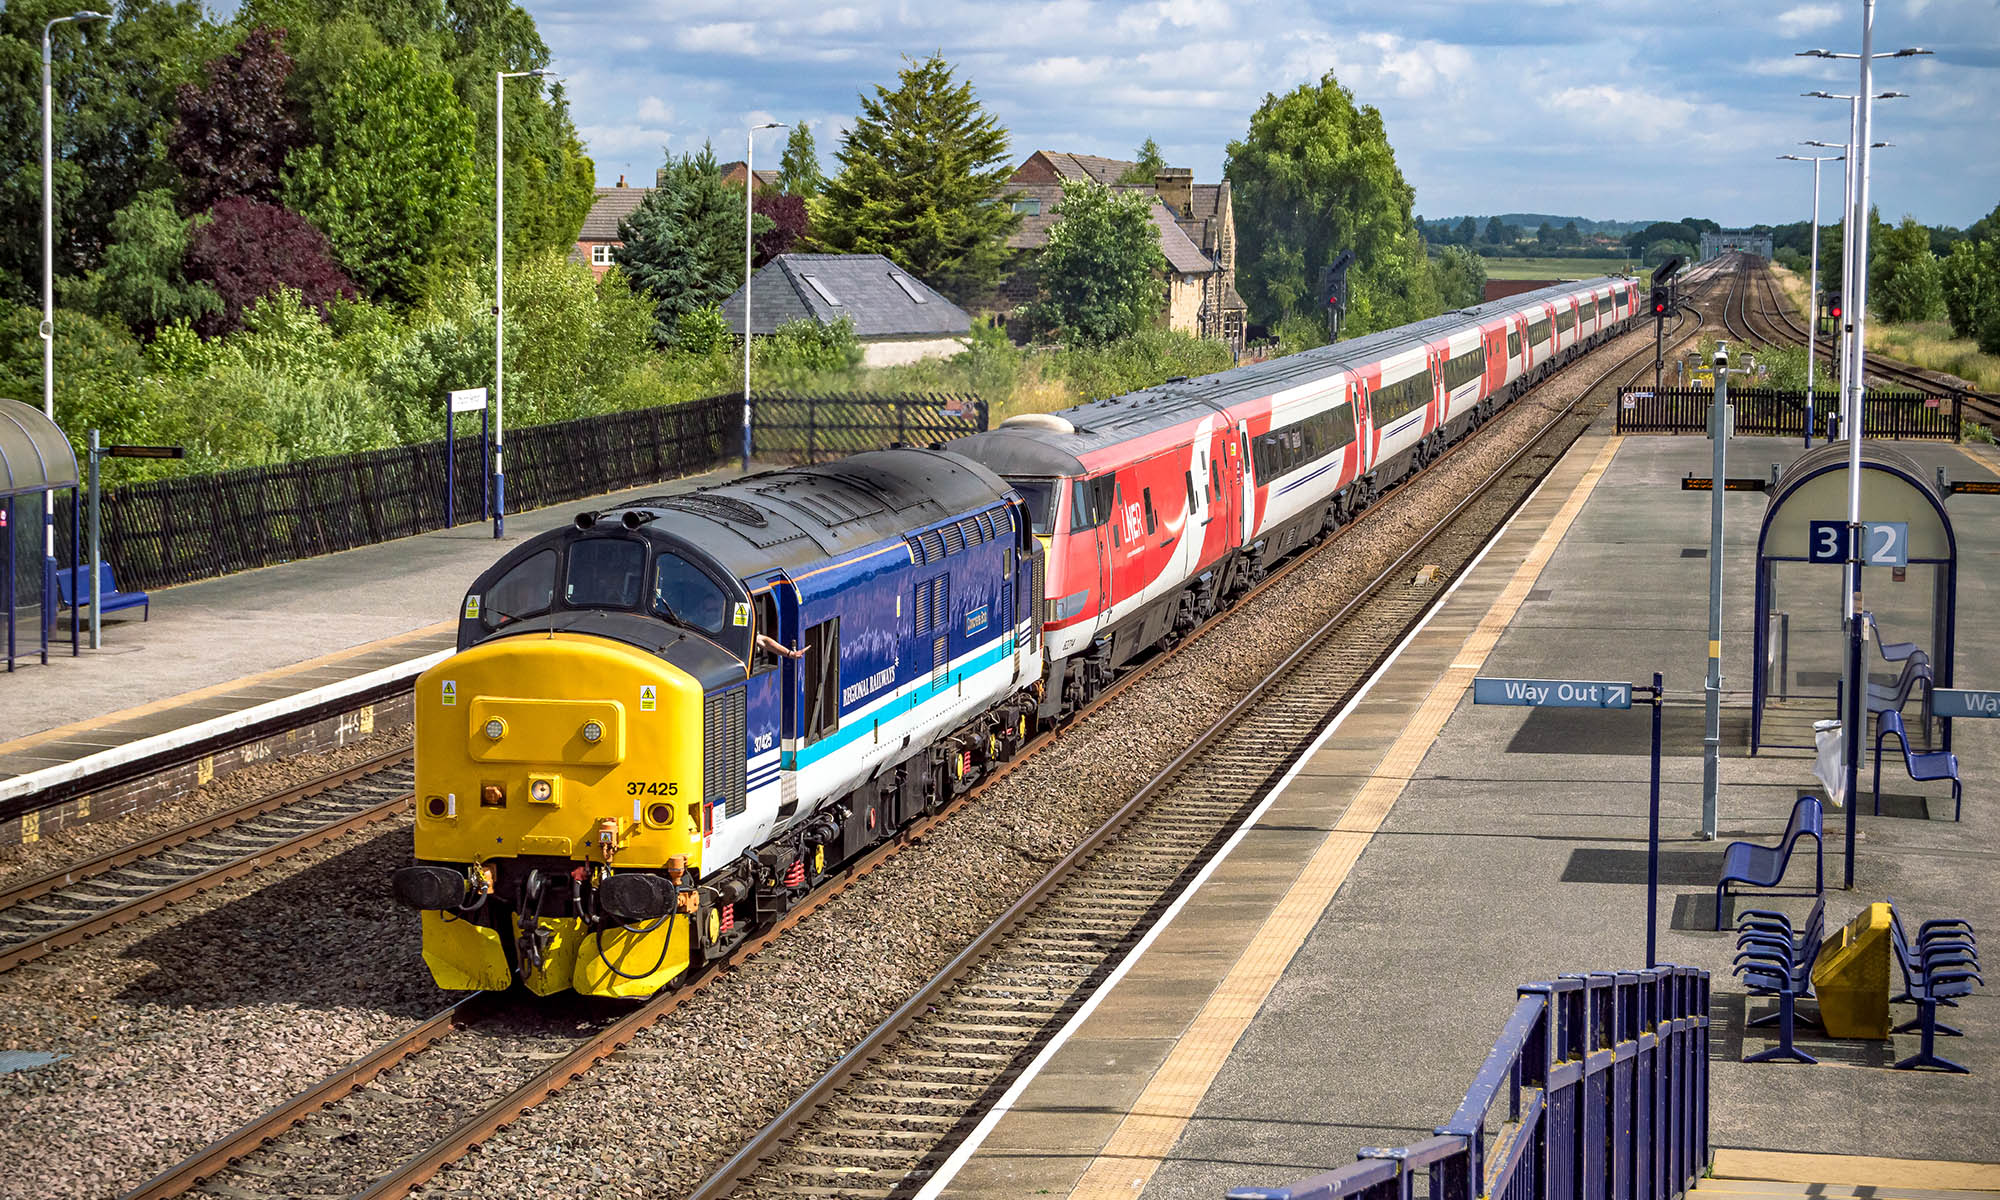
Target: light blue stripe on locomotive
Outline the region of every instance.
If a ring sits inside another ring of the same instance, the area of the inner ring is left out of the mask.
[[[873,735],[876,721],[886,723],[906,714],[915,712],[931,702],[940,708],[948,706],[956,699],[958,683],[965,678],[977,675],[1010,659],[1014,651],[1014,638],[1009,635],[950,665],[949,674],[942,686],[934,686],[930,674],[925,673],[893,694],[842,718],[842,724],[836,731],[796,751],[788,750],[781,754],[782,770],[795,771],[819,761],[865,737]]]

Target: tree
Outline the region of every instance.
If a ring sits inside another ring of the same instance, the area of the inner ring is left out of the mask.
[[[54,202],[57,214],[55,268],[57,275],[75,277],[100,264],[112,216],[129,205],[141,191],[172,185],[170,167],[154,150],[160,114],[173,112],[174,89],[221,49],[221,33],[197,0],[122,0],[116,21],[57,25],[53,41]],[[44,21],[74,12],[77,6],[53,0],[15,0],[0,7],[0,293],[38,300],[41,268],[41,149],[40,44]]]
[[[828,183],[812,216],[817,240],[831,251],[853,253],[879,253],[954,299],[969,299],[995,284],[1009,261],[1004,240],[1022,221],[1003,201],[1009,169],[1007,133],[978,101],[970,84],[954,82],[952,67],[936,54],[920,62],[907,61],[894,91],[877,85],[874,98],[861,97],[861,112],[836,155],[841,171]]]
[[[1473,216],[1467,215],[1461,219],[1456,228],[1453,240],[1457,245],[1469,247],[1477,243],[1479,234],[1477,224]]]
[[[1930,320],[1944,312],[1945,305],[1937,259],[1930,249],[1929,231],[1908,215],[1895,228],[1885,231],[1872,256],[1869,298],[1883,319],[1892,322],[1913,322]]]
[[[1090,180],[1064,181],[1057,222],[1037,260],[1039,296],[1029,309],[1031,323],[1070,342],[1100,344],[1129,336],[1153,321],[1161,309],[1161,275],[1167,264],[1160,248],[1160,233],[1151,216],[1152,196],[1141,191],[1118,191]]]
[[[437,268],[476,254],[474,233],[481,210],[478,172],[472,153],[474,121],[452,90],[450,77],[428,65],[414,48],[385,50],[351,65],[333,87],[318,122],[330,131],[328,143],[295,150],[284,171],[286,203],[325,234],[337,257],[369,294],[408,303],[422,296],[427,276]]]
[[[211,286],[221,302],[195,326],[204,336],[220,336],[241,328],[245,311],[256,301],[286,288],[298,294],[300,301],[325,316],[337,298],[357,299],[357,287],[334,260],[326,238],[301,216],[281,206],[242,197],[230,197],[217,202],[208,219],[196,231],[186,252],[189,277]]]
[[[761,187],[753,199],[753,212],[770,224],[765,229],[761,220],[759,230],[754,236],[754,264],[760,267],[779,255],[793,252],[809,234],[809,214],[806,199],[796,194]]]
[[[1510,244],[1515,240],[1514,228],[1501,220],[1497,215],[1489,218],[1485,231],[1484,241],[1495,246],[1502,246]]]
[[[1657,266],[1673,255],[1679,255],[1692,262],[1698,253],[1692,244],[1663,238],[1645,247],[1642,256],[1642,263],[1647,266]]]
[[[1551,223],[1544,221],[1539,225],[1536,235],[1536,241],[1538,248],[1546,250],[1554,247],[1556,243],[1556,231]]]
[[[780,163],[780,190],[790,196],[809,199],[819,195],[825,183],[814,138],[808,123],[801,121],[791,129]]]
[[[1441,303],[1446,309],[1471,307],[1483,303],[1487,275],[1483,260],[1470,249],[1458,245],[1445,247],[1434,264],[1436,287]]]
[[[227,196],[241,196],[268,201],[277,197],[284,161],[303,136],[285,92],[293,61],[284,50],[285,30],[260,27],[254,28],[230,54],[207,63],[204,84],[183,84],[176,93],[177,116],[168,139],[168,158],[181,173],[181,193],[190,210],[201,211]]]
[[[657,186],[619,227],[623,245],[613,253],[634,287],[649,293],[654,307],[653,339],[663,348],[674,344],[678,321],[685,314],[709,304],[718,304],[743,283],[743,208],[739,191],[724,184],[711,145],[696,155],[682,155],[659,172]]]
[[[1574,220],[1566,221],[1559,233],[1560,244],[1567,246],[1578,246],[1582,244],[1583,238]]]
[[[1154,139],[1148,136],[1135,152],[1135,164],[1121,175],[1116,182],[1123,185],[1154,186],[1160,172],[1168,165],[1160,148]]]
[[[115,317],[140,336],[150,336],[158,327],[178,321],[193,321],[222,308],[215,289],[200,280],[191,280],[184,271],[184,261],[190,242],[190,222],[179,217],[168,189],[157,189],[142,193],[112,219],[109,231],[112,240],[106,252],[103,267],[91,273],[69,300],[102,316]]]
[[[1967,240],[1956,243],[1941,265],[1941,289],[1948,319],[1954,336],[1961,338],[1976,338],[1989,310],[2000,305],[2000,242]]]
[[[1268,325],[1313,306],[1319,273],[1345,249],[1357,256],[1349,273],[1350,299],[1344,331],[1358,335],[1435,314],[1437,308],[1433,277],[1411,217],[1414,192],[1398,168],[1379,113],[1373,106],[1356,106],[1351,93],[1329,71],[1315,84],[1302,85],[1282,97],[1267,95],[1242,139],[1229,143],[1224,174],[1231,182],[1238,227],[1238,284],[1256,320]]]

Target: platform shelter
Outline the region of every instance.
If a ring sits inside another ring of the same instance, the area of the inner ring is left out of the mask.
[[[72,494],[71,514],[81,511],[77,499],[79,473],[75,456],[66,436],[38,409],[13,400],[0,399],[0,606],[6,614],[6,670],[15,670],[19,628],[24,610],[30,614],[39,633],[40,661],[47,662],[50,630],[56,606],[54,564],[47,559],[44,537],[44,495],[67,488]],[[73,653],[78,647],[78,621],[72,608],[70,633]],[[69,535],[74,546],[78,535],[73,514]]]
[[[1766,747],[1813,748],[1813,722],[1837,719],[1846,654],[1845,532],[1849,507],[1849,443],[1835,441],[1808,451],[1784,469],[1771,489],[1757,544],[1751,752]],[[1912,642],[1929,657],[1935,687],[1952,686],[1957,592],[1957,543],[1941,490],[1914,459],[1890,445],[1864,442],[1861,452],[1861,516],[1871,527],[1864,536],[1864,564],[1861,585],[1865,608],[1873,613],[1885,641]],[[1901,665],[1886,662],[1872,644],[1864,659],[1871,682],[1897,685]],[[1928,733],[1929,695],[1921,695]]]

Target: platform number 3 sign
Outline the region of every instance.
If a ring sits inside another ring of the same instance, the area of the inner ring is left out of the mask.
[[[1861,557],[1864,566],[1903,567],[1908,563],[1908,525],[1904,522],[1863,522]],[[1840,521],[1811,521],[1809,528],[1808,561],[1815,563],[1841,563],[1847,560],[1847,523]]]

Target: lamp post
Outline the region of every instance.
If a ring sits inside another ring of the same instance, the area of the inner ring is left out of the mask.
[[[1817,337],[1818,267],[1821,164],[1826,161],[1842,161],[1846,156],[1802,156],[1788,154],[1779,156],[1780,160],[1809,161],[1813,164],[1813,191],[1809,296],[1809,320],[1806,367],[1806,421],[1805,448],[1811,447],[1815,405],[1816,387],[1813,371]]]
[[[495,102],[495,246],[496,250],[494,315],[495,319],[495,364],[493,396],[492,484],[494,506],[493,535],[496,540],[504,535],[505,506],[504,463],[504,301],[504,82],[513,78],[544,78],[554,74],[548,69],[496,73]],[[455,453],[455,448],[447,445],[447,454]]]
[[[1929,50],[1908,48],[1877,56],[1873,50],[1875,0],[1862,0],[1862,42],[1858,56],[1820,49],[1802,53],[1806,57],[1859,59],[1857,115],[1850,143],[1850,173],[1855,180],[1849,224],[1843,285],[1849,299],[1844,311],[1847,365],[1844,389],[1849,421],[1848,508],[1848,653],[1844,723],[1845,789],[1848,806],[1845,852],[1845,888],[1854,887],[1855,844],[1859,757],[1863,750],[1862,710],[1862,626],[1860,485],[1865,339],[1865,307],[1867,298],[1868,174],[1872,111],[1872,62],[1879,57],[1907,57],[1928,54]]]
[[[43,414],[54,424],[54,334],[53,245],[54,239],[52,81],[52,31],[57,24],[111,19],[110,14],[81,9],[75,13],[46,21],[42,41],[42,238],[44,315],[38,331],[43,342]],[[44,492],[44,541],[45,555],[41,606],[44,628],[53,618],[52,596],[55,566],[54,530],[55,490]]]
[[[1820,90],[1801,94],[1806,97],[1849,101],[1850,105],[1850,127],[1848,141],[1840,143],[1809,141],[1805,145],[1842,149],[1845,157],[1842,210],[1843,224],[1842,312],[1848,312],[1852,306],[1852,294],[1849,289],[1853,274],[1847,269],[1857,237],[1855,228],[1850,220],[1857,185],[1856,158],[1852,148],[1858,139],[1861,95],[1832,93]],[[1844,399],[1848,380],[1848,366],[1843,343],[1839,348],[1840,361],[1837,386]],[[1875,94],[1874,99],[1908,98],[1906,93],[1889,91]],[[1825,51],[1811,51],[1800,54],[1832,58],[1857,56],[1840,55]],[[1911,48],[1894,53],[1905,56],[1930,53],[1923,50]]]
[[[741,442],[742,469],[748,471],[752,449],[751,344],[751,282],[753,253],[753,205],[755,185],[754,164],[754,136],[756,132],[788,127],[787,123],[768,122],[750,126],[746,132],[745,185],[745,229],[744,252],[745,272],[743,318],[743,396]]]

